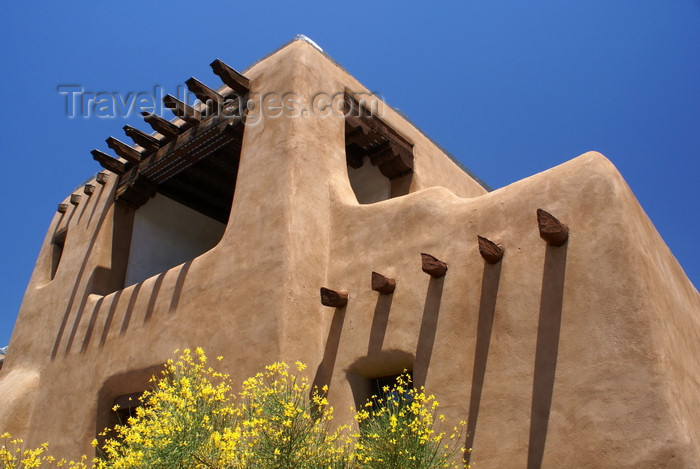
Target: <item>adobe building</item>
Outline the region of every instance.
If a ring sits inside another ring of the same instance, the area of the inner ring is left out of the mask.
[[[481,468],[698,468],[700,459],[700,297],[613,165],[599,153],[589,153],[493,192],[396,111],[387,106],[309,41],[299,37],[240,74],[218,60],[211,65],[224,84],[213,89],[194,79],[186,81],[191,91],[209,105],[193,107],[169,96],[164,103],[179,116],[170,121],[154,114],[144,116],[154,133],[124,127],[134,145],[111,138],[107,141],[118,157],[92,151],[104,170],[70,194],[58,207],[45,238],[18,317],[0,377],[0,428],[24,437],[29,445],[50,441],[55,454],[69,457],[92,452],[90,440],[114,419],[112,405],[148,387],[148,379],[178,348],[203,346],[210,357],[223,355],[226,369],[238,382],[278,360],[306,362],[314,383],[329,385],[329,399],[341,420],[368,397],[377,383],[406,369],[439,400],[449,420],[466,420],[475,463]]]

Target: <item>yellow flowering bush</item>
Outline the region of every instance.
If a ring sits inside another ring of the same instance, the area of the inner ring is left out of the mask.
[[[13,438],[10,433],[6,432],[0,435],[2,442],[0,449],[0,469],[20,469],[56,467],[61,467],[69,469],[87,469],[85,462],[87,458],[83,456],[80,461],[67,461],[64,459],[58,460],[54,457],[48,454],[49,443],[45,443],[37,448],[22,448],[24,441],[20,438]]]
[[[92,469],[134,469],[138,468],[185,469],[376,469],[424,469],[461,467],[460,431],[456,426],[450,435],[434,430],[434,424],[444,418],[436,414],[437,402],[421,389],[414,389],[408,375],[402,375],[394,386],[388,386],[356,412],[355,419],[359,430],[353,432],[348,425],[332,429],[333,410],[324,396],[329,388],[313,389],[302,373],[306,366],[298,361],[291,367],[284,363],[274,363],[244,382],[240,392],[233,394],[230,377],[209,366],[204,351],[198,348],[194,351],[184,350],[178,360],[168,360],[160,378],[152,378],[152,388],[141,396],[142,404],[128,420],[102,433],[103,442],[92,441],[100,454],[93,462]],[[58,461],[46,453],[48,444],[36,449],[21,449],[22,441],[0,434],[6,440],[0,451],[0,469],[12,469],[61,466],[71,469],[87,469],[85,457],[77,462]]]
[[[461,432],[459,427],[454,427],[448,436],[445,432],[436,432],[434,425],[436,421],[444,422],[444,416],[437,414],[438,403],[432,395],[426,395],[423,388],[415,389],[409,374],[405,373],[398,377],[395,385],[383,387],[378,396],[372,396],[363,409],[356,411],[355,418],[359,425],[359,432],[354,436],[358,439],[354,446],[354,459],[357,468],[380,469],[422,469],[463,467],[465,449],[461,447]],[[464,426],[466,422],[460,422],[460,427]]]

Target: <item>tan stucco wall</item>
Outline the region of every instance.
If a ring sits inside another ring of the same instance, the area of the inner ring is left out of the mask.
[[[176,348],[204,346],[211,356],[225,355],[227,370],[239,381],[277,360],[306,361],[316,383],[331,384],[329,397],[339,417],[346,416],[369,378],[413,368],[417,381],[436,394],[449,418],[469,420],[473,431],[474,459],[479,467],[591,467],[693,467],[700,458],[700,374],[700,298],[611,162],[593,152],[489,194],[403,117],[388,108],[381,119],[414,144],[415,165],[409,195],[367,205],[358,204],[348,179],[344,143],[344,121],[341,117],[267,118],[246,127],[230,221],[220,243],[202,256],[122,290],[134,211],[112,202],[116,177],[52,221],[24,300],[0,377],[0,388],[11,388],[12,402],[0,412],[0,428],[23,434],[30,445],[50,441],[57,454],[71,456],[91,451],[89,445],[115,396],[141,390],[153,368],[169,359]],[[246,71],[253,93],[292,92],[300,96],[366,89],[306,41],[294,41]],[[541,207],[572,227],[569,242],[560,248],[548,247],[538,235],[535,212]],[[486,265],[477,251],[477,233],[504,245],[506,252],[501,264]],[[66,225],[68,229],[63,256],[55,279],[49,280],[52,233]],[[340,310],[320,306],[318,289],[322,286],[350,291],[349,306]],[[420,252],[428,252],[450,264],[442,280],[432,280],[420,269]],[[381,297],[369,288],[372,270],[397,279],[395,294]]]

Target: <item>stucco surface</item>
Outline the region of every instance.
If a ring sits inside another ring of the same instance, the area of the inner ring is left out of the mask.
[[[246,126],[230,220],[221,241],[210,251],[137,284],[123,288],[134,212],[112,201],[117,175],[52,221],[24,300],[0,377],[0,387],[14,397],[0,410],[0,427],[21,430],[30,445],[50,441],[57,454],[72,456],[91,451],[89,443],[108,418],[113,397],[144,389],[150,373],[169,358],[176,348],[204,346],[210,356],[225,355],[227,371],[240,381],[275,360],[305,361],[316,384],[330,384],[329,398],[341,420],[367,395],[369,379],[413,369],[415,380],[436,395],[449,419],[467,419],[476,467],[551,468],[700,467],[700,298],[616,169],[604,156],[590,152],[555,168],[489,193],[400,115],[387,107],[381,119],[414,145],[414,170],[408,195],[366,205],[358,204],[348,178],[342,116],[268,117]],[[252,93],[291,92],[305,98],[319,92],[368,91],[309,43],[296,40],[247,70]],[[545,209],[571,228],[569,240],[561,247],[548,246],[538,235],[536,209]],[[477,234],[503,245],[506,254],[498,264],[486,264],[478,253]],[[340,309],[323,307],[318,299],[321,286],[350,291],[349,305]],[[449,270],[443,279],[433,279],[421,271],[422,251],[448,263]],[[49,279],[53,233],[68,227],[63,255],[55,276]],[[381,296],[369,288],[372,270],[397,280],[395,293]]]

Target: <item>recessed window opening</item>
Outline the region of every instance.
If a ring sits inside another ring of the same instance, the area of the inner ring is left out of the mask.
[[[409,193],[413,170],[413,145],[391,128],[376,115],[362,107],[353,97],[346,93],[345,102],[347,112],[345,120],[345,146],[349,180],[359,204],[370,204]]]
[[[144,405],[141,399],[144,391],[117,396],[113,402],[112,409],[114,418],[112,423],[111,428],[116,424],[125,425],[129,424],[128,418],[137,416],[136,415],[137,408],[141,407]]]
[[[216,246],[223,236],[230,213],[235,189],[241,148],[232,143],[155,186],[155,195],[135,210],[124,285],[128,286],[144,280],[199,256]]]
[[[64,248],[67,231],[67,228],[64,228],[56,233],[52,239],[51,250],[51,266],[50,279],[54,278],[58,269],[60,263]]]
[[[412,371],[407,371],[402,373],[388,376],[378,377],[371,380],[371,388],[372,396],[376,396],[382,404],[386,404],[387,399],[394,400],[406,403],[412,401],[411,390],[413,387],[413,375]]]

